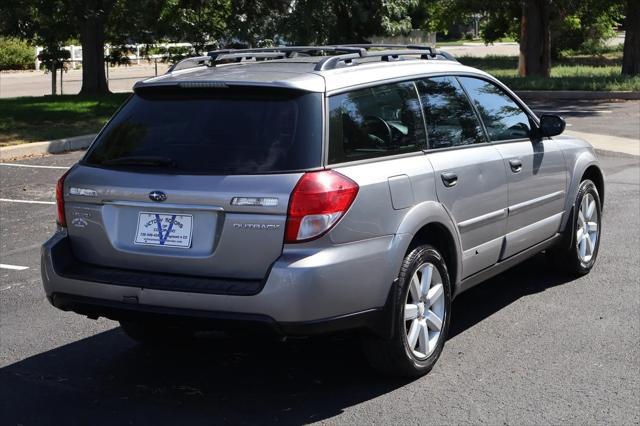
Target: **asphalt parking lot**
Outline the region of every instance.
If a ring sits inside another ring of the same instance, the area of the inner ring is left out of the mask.
[[[358,344],[348,337],[296,340],[279,343],[249,339],[232,343],[211,339],[192,346],[154,351],[138,346],[124,335],[117,323],[103,319],[95,321],[53,309],[44,298],[39,271],[39,245],[54,231],[54,187],[57,178],[81,156],[80,152],[17,162],[21,166],[0,164],[0,263],[19,269],[0,268],[0,417],[2,424],[187,424],[250,423],[429,424],[639,424],[640,418],[640,162],[633,158],[602,157],[607,183],[602,240],[598,263],[592,273],[579,279],[569,279],[551,271],[543,254],[465,293],[454,302],[452,329],[441,360],[429,375],[414,381],[399,381],[377,376],[363,361]]]

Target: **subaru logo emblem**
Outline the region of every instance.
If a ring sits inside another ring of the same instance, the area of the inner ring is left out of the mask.
[[[160,191],[153,191],[149,193],[149,198],[153,201],[158,202],[162,202],[166,200],[167,196],[164,192]]]

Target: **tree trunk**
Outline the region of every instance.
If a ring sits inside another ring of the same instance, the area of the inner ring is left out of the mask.
[[[56,96],[57,92],[57,69],[56,67],[57,63],[56,61],[52,61],[52,65],[50,70],[51,78],[51,94]]]
[[[550,77],[550,50],[549,0],[524,0],[521,22],[520,39],[520,53],[518,70],[520,76],[533,76]]]
[[[80,39],[82,46],[82,54],[83,58],[82,69],[82,86],[80,94],[105,94],[110,93],[105,75],[104,46],[105,37],[104,32],[104,18],[99,14],[94,14],[88,16],[81,21],[81,35]]]
[[[636,0],[627,0],[625,27],[625,37],[622,66],[622,74],[631,76],[640,74],[640,2]]]

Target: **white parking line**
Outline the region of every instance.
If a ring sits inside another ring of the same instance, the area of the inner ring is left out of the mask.
[[[19,270],[25,270],[30,268],[25,266],[20,266],[5,264],[0,264],[0,269]]]
[[[0,202],[7,202],[20,203],[35,204],[39,204],[54,205],[57,203],[48,201],[26,200],[23,200],[9,199],[0,198]]]
[[[60,169],[65,170],[69,169],[69,167],[61,166],[56,166],[36,165],[28,164],[6,163],[0,163],[0,166],[21,167],[34,168],[55,169]]]

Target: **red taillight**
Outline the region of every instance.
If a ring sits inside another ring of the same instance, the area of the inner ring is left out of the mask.
[[[67,226],[66,221],[65,215],[64,194],[64,182],[70,170],[62,175],[59,179],[56,186],[56,194],[57,216],[57,222],[59,226],[65,227]]]
[[[355,199],[359,189],[358,185],[350,179],[335,171],[327,170],[328,171],[311,172],[304,174],[299,180],[290,197],[285,235],[285,243],[292,243],[311,240],[322,235],[332,228],[349,208]]]

